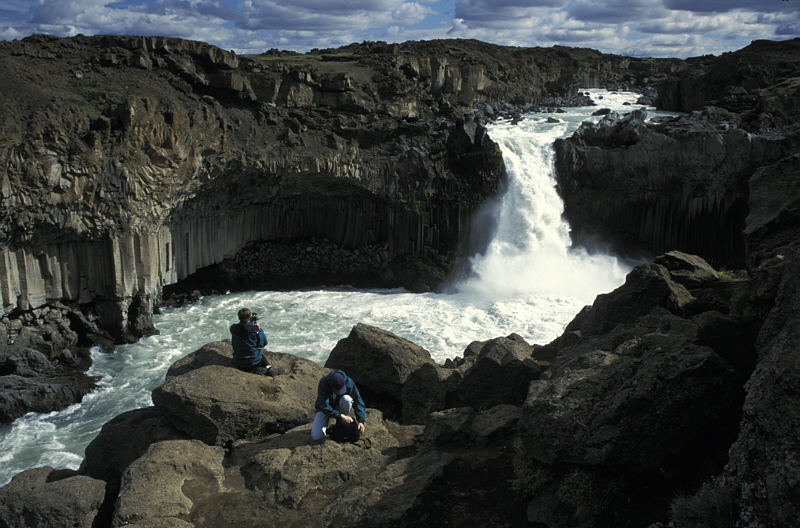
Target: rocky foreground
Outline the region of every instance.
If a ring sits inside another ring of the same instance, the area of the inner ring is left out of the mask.
[[[552,344],[530,345],[514,335],[471,344],[461,357],[438,366],[422,348],[381,330],[360,325],[332,351],[325,368],[296,357],[271,354],[289,374],[273,379],[245,374],[228,367],[229,343],[211,343],[172,366],[151,407],[126,413],[106,424],[77,472],[39,468],[23,472],[0,491],[0,526],[306,526],[310,524],[357,526],[643,526],[782,528],[799,526],[800,346],[800,154],[798,150],[800,40],[755,43],[739,52],[684,61],[627,59],[584,50],[513,50],[464,41],[392,46],[371,43],[301,56],[276,53],[245,59],[201,43],[153,37],[34,38],[0,45],[2,108],[0,254],[0,375],[5,421],[34,409],[42,389],[51,409],[80,398],[92,380],[64,380],[86,367],[80,350],[153,332],[151,315],[166,285],[235,284],[268,256],[263,284],[366,275],[376,282],[428,289],[451,267],[472,211],[503,182],[500,156],[471,111],[493,116],[567,102],[578,86],[634,87],[656,94],[659,107],[694,113],[663,124],[645,124],[643,113],[609,117],[557,144],[558,183],[577,242],[599,241],[631,254],[661,255],[631,272],[624,285],[584,309]],[[309,431],[315,382],[330,367],[344,368],[362,386],[369,408],[367,434],[359,444],[311,443]]]
[[[263,526],[500,526],[593,527],[701,526],[794,527],[800,519],[798,456],[800,362],[796,353],[800,336],[798,227],[800,158],[795,156],[753,176],[747,225],[749,277],[719,273],[699,257],[672,251],[632,270],[623,285],[580,312],[559,338],[544,346],[530,345],[516,335],[472,343],[460,358],[438,365],[423,348],[381,329],[359,324],[332,351],[324,367],[295,356],[269,352],[271,363],[285,368],[287,374],[274,378],[240,372],[229,365],[232,351],[229,341],[210,343],[171,366],[164,384],[153,392],[154,406],[125,413],[107,423],[89,447],[78,472],[39,467],[19,474],[0,491],[0,517],[7,526],[168,526],[172,527]],[[357,382],[368,404],[366,435],[355,444],[310,441],[316,381],[330,368],[344,368]],[[778,204],[770,186],[785,190]]]

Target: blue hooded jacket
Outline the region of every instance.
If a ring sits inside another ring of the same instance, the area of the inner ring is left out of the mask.
[[[230,330],[232,338],[233,354],[233,363],[238,368],[249,368],[259,365],[262,359],[262,348],[267,345],[268,341],[266,336],[262,329],[258,328],[251,322],[232,324]]]
[[[341,370],[336,369],[327,375],[321,378],[318,385],[318,393],[315,405],[315,410],[325,413],[329,418],[334,417],[338,418],[341,414],[337,409],[340,396],[336,394],[330,381],[330,376],[335,372],[339,372],[344,376],[346,391],[345,393],[353,398],[353,405],[358,423],[365,423],[365,404],[354,381]]]

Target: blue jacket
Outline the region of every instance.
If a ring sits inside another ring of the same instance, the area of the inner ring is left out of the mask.
[[[318,393],[315,405],[315,410],[323,412],[329,417],[339,417],[341,414],[337,409],[340,396],[334,393],[332,386],[329,380],[330,375],[337,371],[344,374],[346,390],[345,394],[350,395],[353,399],[353,405],[358,423],[365,423],[365,404],[354,381],[350,378],[341,370],[333,370],[331,373],[321,378],[318,385]]]
[[[231,325],[230,330],[232,338],[233,354],[233,362],[236,367],[241,368],[247,368],[256,366],[262,361],[262,348],[267,345],[268,341],[266,336],[262,329],[255,327],[253,323],[248,322]]]

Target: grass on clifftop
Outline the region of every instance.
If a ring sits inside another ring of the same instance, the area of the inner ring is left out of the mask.
[[[246,55],[245,57],[264,62],[281,62],[298,63],[321,62],[352,62],[358,60],[358,56],[348,53],[338,53],[336,54],[315,54],[293,55]]]

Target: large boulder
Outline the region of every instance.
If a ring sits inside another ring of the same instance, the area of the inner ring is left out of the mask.
[[[689,322],[660,309],[639,320],[636,325],[620,326],[610,335],[562,351],[545,376],[532,382],[525,404],[522,424],[526,448],[537,460],[550,464],[561,463],[622,469],[640,473],[657,469],[669,458],[685,452],[708,435],[716,435],[735,413],[731,404],[737,400],[737,377],[732,367],[712,350],[692,343],[697,329]]]
[[[325,366],[329,368],[342,369],[357,382],[359,389],[368,400],[369,405],[376,406],[394,414],[400,414],[400,396],[403,385],[412,373],[424,365],[434,363],[428,351],[413,343],[392,333],[370,325],[359,323],[353,327],[348,337],[340,340],[330,354]]]
[[[188,439],[187,435],[176,429],[172,424],[172,420],[153,407],[147,407],[126,412],[117,416],[104,424],[100,432],[85,449],[85,457],[79,469],[79,473],[117,485],[125,469],[134,461],[143,455],[151,444],[167,440]]]
[[[226,341],[207,345],[176,364],[171,371],[179,375],[168,375],[164,384],[153,391],[153,401],[157,409],[172,420],[176,428],[193,438],[211,444],[222,445],[245,436],[248,431],[258,429],[271,432],[283,432],[313,419],[318,380],[327,372],[314,362],[292,355],[267,352],[266,356],[272,365],[284,368],[285,374],[275,377],[247,373],[219,363],[220,355],[232,357],[231,343]],[[204,365],[203,358],[210,359],[211,364]]]
[[[79,528],[91,528],[103,501],[106,486],[105,482],[85,476],[69,476],[65,478],[59,478],[62,472],[49,467],[39,467],[19,473],[7,485],[0,489],[0,526],[7,528],[52,528],[68,526]]]
[[[457,393],[459,401],[473,408],[481,410],[502,404],[519,405],[525,399],[530,381],[539,377],[541,371],[539,366],[532,356],[533,347],[517,334],[512,334],[507,337],[501,337],[482,342],[475,342],[469,345],[467,352],[476,356],[474,364],[464,375],[458,386]]]
[[[431,412],[443,409],[448,406],[448,395],[454,392],[461,375],[456,369],[442,367],[433,363],[423,365],[410,374],[403,385],[400,394],[402,413],[402,419],[404,423],[424,423]]]
[[[632,322],[655,307],[662,307],[674,312],[679,312],[692,302],[694,298],[687,288],[671,279],[669,270],[661,264],[649,263],[638,266],[628,274],[624,284],[611,293],[598,295],[593,305],[585,307],[566,327],[566,333],[580,331],[582,337],[601,334],[609,331],[619,324]]]
[[[112,526],[183,527],[189,528],[193,526],[188,520],[194,504],[207,496],[219,493],[223,486],[225,471],[222,463],[225,453],[222,448],[208,445],[196,440],[174,440],[152,444],[145,454],[128,467],[123,476],[114,514]]]

